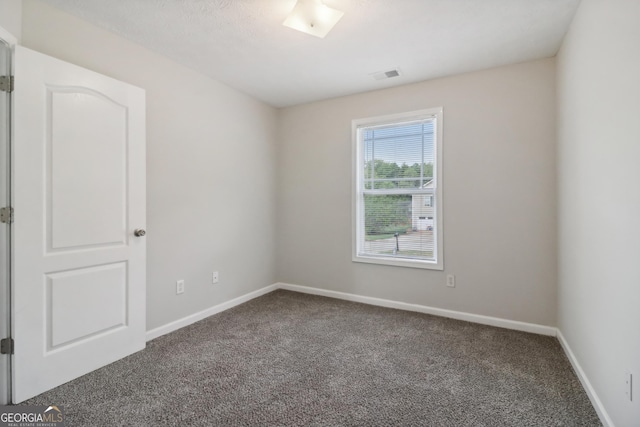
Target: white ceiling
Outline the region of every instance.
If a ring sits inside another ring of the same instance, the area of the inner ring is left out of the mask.
[[[325,0],[326,5],[346,12],[344,16],[324,40],[284,27],[282,23],[295,4],[295,0],[44,0],[49,4],[85,19],[277,107],[288,106],[323,99],[552,56],[556,54],[580,0]],[[402,76],[384,80],[375,80],[370,74],[399,67]]]

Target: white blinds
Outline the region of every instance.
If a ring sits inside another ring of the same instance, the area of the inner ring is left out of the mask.
[[[365,128],[361,129],[364,156],[363,175],[363,189],[367,190],[384,189],[411,189],[420,190],[433,179],[435,154],[434,119],[424,120],[424,121],[393,125]]]

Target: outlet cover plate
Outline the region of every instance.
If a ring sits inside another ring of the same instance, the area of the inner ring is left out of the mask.
[[[446,286],[449,287],[455,287],[455,276],[452,274],[450,274],[446,276]]]

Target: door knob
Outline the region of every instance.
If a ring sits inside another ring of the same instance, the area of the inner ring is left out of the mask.
[[[137,229],[134,231],[134,235],[138,237],[142,237],[146,235],[146,231],[143,229]]]

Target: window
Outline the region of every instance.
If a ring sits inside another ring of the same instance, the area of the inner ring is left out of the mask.
[[[424,206],[427,207],[432,207],[433,205],[433,196],[424,196]]]
[[[442,249],[442,107],[388,116],[357,120],[353,120],[354,158],[353,261],[443,270]]]

